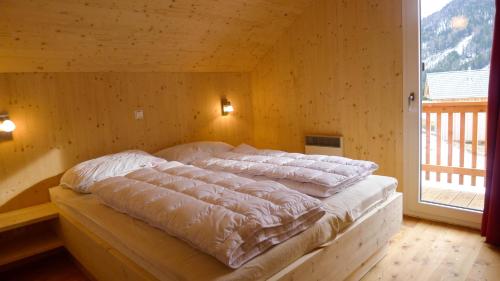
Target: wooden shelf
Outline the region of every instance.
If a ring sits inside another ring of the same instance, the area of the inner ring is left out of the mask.
[[[1,266],[39,254],[64,246],[62,240],[52,231],[46,229],[42,231],[32,232],[27,232],[17,235],[12,239],[0,243],[0,247],[2,250],[0,252],[0,266]]]
[[[25,226],[44,221],[50,220],[58,217],[58,211],[56,207],[53,203],[47,203],[38,205],[31,207],[25,208],[18,210],[0,214],[0,233]]]
[[[2,266],[36,255],[58,248],[63,246],[63,242],[53,230],[54,224],[58,218],[58,210],[53,203],[47,203],[0,214],[0,266]]]

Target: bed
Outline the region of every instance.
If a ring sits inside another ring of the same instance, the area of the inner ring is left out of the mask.
[[[84,268],[97,280],[333,280],[358,279],[382,257],[390,239],[399,229],[402,218],[402,195],[394,191],[397,184],[393,178],[380,176],[370,176],[345,190],[322,200],[327,203],[335,219],[325,217],[308,230],[274,247],[234,271],[212,257],[195,250],[185,243],[164,233],[138,220],[113,210],[100,203],[93,194],[83,195],[59,186],[50,190],[51,199],[60,210],[59,234],[63,239],[66,247]],[[318,245],[318,241],[324,242]]]

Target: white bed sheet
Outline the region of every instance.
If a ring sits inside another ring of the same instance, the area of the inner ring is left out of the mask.
[[[326,215],[311,228],[262,254],[236,270],[228,268],[214,258],[194,249],[187,244],[156,229],[141,221],[115,211],[100,203],[95,196],[78,194],[71,190],[59,186],[50,190],[51,198],[65,213],[75,219],[130,259],[150,272],[160,280],[256,280],[263,279],[272,275],[301,256],[315,249],[332,240],[352,222],[390,197],[395,191],[397,184],[394,178],[379,176],[369,176],[368,178],[335,195],[324,200],[328,206],[330,214]]]

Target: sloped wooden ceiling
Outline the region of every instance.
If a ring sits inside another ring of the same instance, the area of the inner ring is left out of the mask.
[[[277,38],[302,12],[312,0],[123,0],[0,0],[0,72],[67,72],[124,71],[144,72],[165,71],[249,71],[255,66],[258,60],[270,49]]]

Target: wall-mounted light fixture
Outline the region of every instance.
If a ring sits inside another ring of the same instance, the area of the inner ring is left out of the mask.
[[[224,96],[221,100],[221,112],[223,116],[227,115],[232,112],[234,111],[234,109],[229,100],[227,100]]]
[[[12,133],[16,128],[16,126],[14,122],[10,120],[9,116],[5,113],[1,114],[0,115],[0,141],[11,140],[13,139],[12,134]]]

